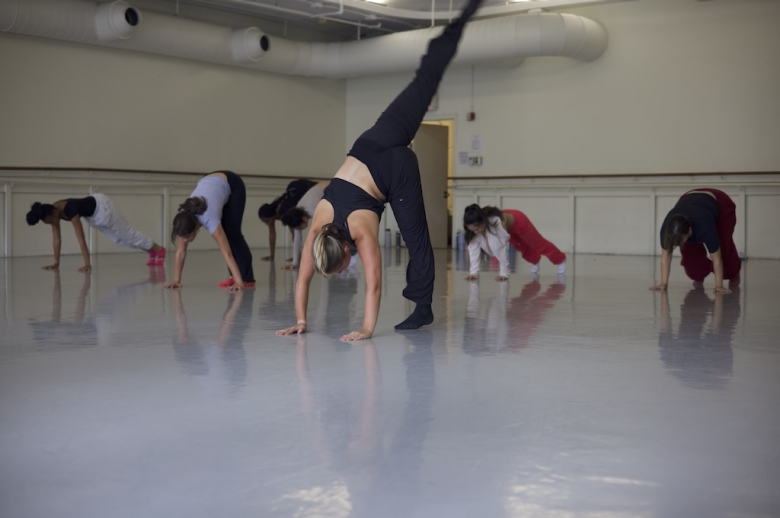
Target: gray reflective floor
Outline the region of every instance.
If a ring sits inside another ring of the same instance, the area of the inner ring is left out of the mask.
[[[143,254],[96,256],[92,275],[77,274],[78,257],[65,258],[59,274],[39,270],[49,257],[0,261],[2,328],[0,339],[0,499],[3,517],[483,517],[656,516],[661,517],[780,516],[780,310],[780,262],[753,260],[744,263],[742,286],[731,295],[714,297],[710,279],[703,290],[694,288],[676,264],[668,297],[646,290],[654,281],[655,259],[642,257],[580,256],[570,259],[566,279],[558,279],[551,264],[543,262],[541,279],[536,283],[522,263],[504,285],[485,272],[480,284],[466,283],[463,259],[438,251],[434,326],[400,335],[392,329],[413,308],[402,297],[404,256],[386,252],[382,311],[374,340],[349,345],[337,339],[362,321],[363,274],[314,281],[309,319],[313,332],[302,337],[275,337],[273,330],[293,323],[293,274],[256,260],[257,289],[233,296],[215,287],[226,273],[219,255],[207,252],[189,254],[182,292],[163,291],[164,270],[145,267]]]

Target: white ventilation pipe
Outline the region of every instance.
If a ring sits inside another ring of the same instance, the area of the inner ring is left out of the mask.
[[[296,42],[279,38],[270,38],[257,29],[233,29],[150,12],[144,13],[143,22],[137,24],[129,38],[101,42],[96,29],[97,4],[81,0],[0,0],[0,31],[18,33],[107,46],[285,74],[321,77],[349,77],[408,71],[416,68],[429,40],[440,33],[441,27],[403,32],[354,42],[324,43]],[[536,13],[469,22],[453,64],[487,64],[494,62],[520,61],[530,56],[565,56],[585,61],[597,59],[607,47],[607,32],[598,22],[577,15],[556,13]]]
[[[97,37],[101,42],[129,38],[132,31],[141,21],[141,14],[139,10],[123,1],[115,1],[110,3],[98,4],[95,20],[95,25]]]
[[[239,62],[257,62],[262,56],[271,49],[271,39],[255,27],[241,29],[235,29],[232,34],[231,42],[232,56],[234,61]]]

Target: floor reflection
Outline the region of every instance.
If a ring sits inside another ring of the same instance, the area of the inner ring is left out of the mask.
[[[681,305],[681,315],[677,333],[673,333],[669,297],[667,291],[661,292],[661,316],[658,342],[660,351],[660,358],[668,372],[689,387],[707,389],[723,389],[732,375],[733,367],[733,356],[732,344],[736,327],[741,316],[740,289],[735,287],[731,294],[716,294],[712,299],[702,286],[692,288],[686,295]]]
[[[538,329],[545,321],[548,313],[565,292],[565,279],[561,276],[556,283],[552,283],[542,293],[542,286],[537,276],[523,286],[518,296],[509,298],[510,286],[508,282],[496,282],[496,294],[484,301],[480,297],[480,282],[471,282],[469,288],[469,296],[464,324],[464,333],[463,348],[465,352],[474,355],[494,353],[506,350],[516,352],[528,347]]]
[[[406,350],[403,357],[407,395],[401,420],[386,448],[383,441],[382,380],[379,356],[372,340],[349,346],[361,349],[365,375],[362,387],[332,377],[317,383],[309,361],[308,334],[297,336],[296,365],[303,412],[311,447],[324,466],[334,471],[347,490],[340,493],[348,499],[349,517],[389,517],[408,516],[417,505],[424,447],[432,417],[432,408],[435,391],[435,375],[433,353],[433,333],[427,330],[402,334]]]
[[[173,337],[173,345],[175,357],[186,374],[199,377],[214,387],[227,386],[230,393],[235,393],[245,385],[247,373],[247,366],[244,342],[246,333],[250,326],[255,290],[249,289],[228,294],[227,308],[223,314],[219,328],[215,331],[199,337],[191,334],[182,296],[182,290],[172,290],[173,302],[176,324],[176,333]]]
[[[61,277],[59,271],[54,271],[54,280],[51,301],[51,318],[47,320],[29,319],[29,325],[32,331],[35,348],[39,350],[73,349],[94,347],[98,346],[97,329],[94,319],[87,312],[86,308],[91,286],[91,274],[83,274],[83,284],[78,294],[72,319],[63,319],[62,290]]]

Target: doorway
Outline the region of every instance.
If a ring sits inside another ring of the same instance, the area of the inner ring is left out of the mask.
[[[418,158],[424,200],[431,241],[433,248],[446,248],[450,246],[452,222],[452,207],[449,180],[452,176],[454,164],[453,148],[454,142],[454,119],[446,120],[429,120],[423,121],[412,142],[412,147]]]

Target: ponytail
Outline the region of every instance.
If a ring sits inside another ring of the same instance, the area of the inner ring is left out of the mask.
[[[179,206],[179,212],[187,212],[191,213],[195,215],[200,215],[204,213],[207,209],[207,204],[206,200],[202,197],[192,197],[186,199],[184,203]]]
[[[207,208],[207,203],[205,199],[201,197],[192,197],[187,199],[180,205],[178,214],[174,217],[171,238],[174,243],[177,237],[185,237],[193,233],[197,229],[199,222],[197,216],[203,214]]]
[[[335,224],[330,223],[323,226],[314,238],[312,252],[315,271],[326,276],[334,272],[344,263],[347,256],[345,249],[347,242],[338,229]]]

